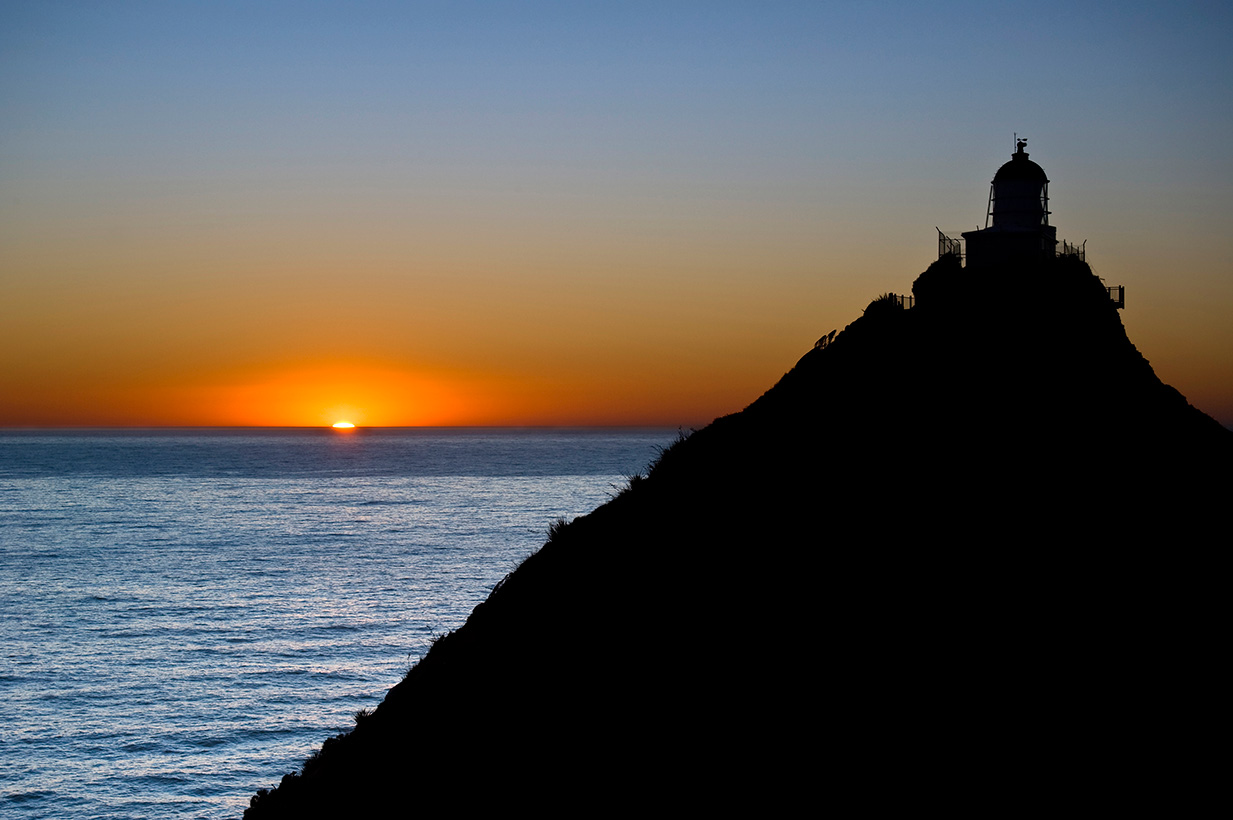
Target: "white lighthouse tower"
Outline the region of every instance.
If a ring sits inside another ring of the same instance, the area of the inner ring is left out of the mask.
[[[1016,150],[1010,161],[1001,166],[992,181],[985,228],[963,233],[966,244],[967,266],[981,267],[1032,262],[1055,257],[1057,244],[1056,227],[1049,225],[1048,179],[1042,167],[1030,160],[1026,149],[1026,139],[1016,139]]]

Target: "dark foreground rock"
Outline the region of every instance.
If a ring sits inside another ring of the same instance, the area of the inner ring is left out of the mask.
[[[1214,788],[1217,759],[1208,750],[1223,703],[1225,505],[1230,497],[1233,435],[1160,382],[1129,340],[1100,282],[1076,259],[978,276],[943,258],[917,280],[912,311],[878,300],[826,348],[812,351],[758,402],[682,440],[613,501],[561,528],[420,662],[350,734],[333,739],[277,789],[256,795],[245,818],[398,816],[522,808],[556,814],[632,810],[862,811],[928,806],[963,811],[1094,809],[1120,804],[1185,810]]]

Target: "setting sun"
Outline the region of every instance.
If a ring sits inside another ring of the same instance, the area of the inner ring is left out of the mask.
[[[338,421],[332,425],[333,428],[340,429],[352,429],[356,426],[354,424],[347,421]]]

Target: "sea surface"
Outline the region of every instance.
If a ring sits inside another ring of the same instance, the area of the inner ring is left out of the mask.
[[[346,433],[306,429],[184,429],[132,431],[0,431],[0,816],[7,818],[239,818],[256,789],[272,787],[327,738],[351,727],[356,710],[374,707],[438,636],[458,627],[499,580],[542,544],[552,521],[584,514],[608,499],[677,435],[675,430],[380,429]]]

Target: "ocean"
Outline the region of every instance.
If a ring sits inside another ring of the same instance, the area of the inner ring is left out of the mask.
[[[374,707],[438,636],[458,627],[496,583],[543,543],[552,521],[584,514],[608,499],[677,435],[665,429],[373,429],[347,433],[310,429],[0,431],[0,815],[14,818],[237,818],[256,789],[272,787],[327,738],[351,727],[356,710]]]

